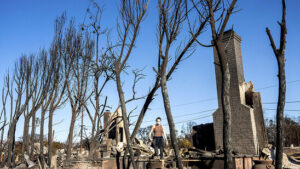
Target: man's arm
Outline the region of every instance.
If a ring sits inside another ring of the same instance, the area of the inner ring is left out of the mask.
[[[149,133],[148,137],[151,141],[152,140],[151,137],[151,135],[154,129],[154,125],[153,125]]]

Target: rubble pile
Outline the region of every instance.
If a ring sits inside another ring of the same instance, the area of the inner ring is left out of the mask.
[[[194,148],[189,148],[188,151],[187,151],[182,155],[186,158],[195,159],[199,159],[201,157],[213,157],[217,154],[209,151],[207,151]]]
[[[129,153],[125,154],[125,150],[127,149],[127,144],[125,136],[123,123],[118,121],[118,117],[121,117],[121,113],[117,112],[111,115],[108,111],[105,115],[107,120],[109,120],[104,123],[107,129],[102,131],[97,143],[93,142],[92,145],[88,140],[86,148],[73,148],[70,160],[66,159],[66,153],[65,149],[57,149],[51,158],[51,167],[47,166],[46,168],[57,169],[79,169],[83,168],[104,169],[109,168],[113,169],[118,168],[123,164],[123,159],[129,159]],[[221,169],[224,165],[224,152],[222,147],[216,148],[214,144],[213,129],[213,123],[192,127],[191,136],[189,144],[182,144],[180,151],[184,167],[187,168],[200,168]],[[145,141],[145,142],[135,137],[132,144],[132,148],[134,152],[135,160],[140,168],[154,169],[155,168],[176,168],[175,155],[174,150],[166,143],[164,150],[164,158],[160,159],[161,158],[155,155],[152,140]],[[46,159],[45,159],[47,163],[49,159],[47,159],[48,152],[46,147],[42,150],[39,143],[34,143],[34,155],[32,161],[27,154],[25,155],[24,162],[17,161],[17,165],[14,169],[41,169],[39,153],[42,151]],[[239,165],[240,169],[249,169],[253,167],[253,163],[254,155],[247,155],[234,151],[233,154],[236,165]],[[263,160],[271,161],[275,161],[275,151],[273,145],[269,145],[261,151]],[[283,167],[293,169],[299,168],[299,164],[292,160],[292,156],[286,152],[283,159]],[[126,166],[126,160],[124,160]]]
[[[289,156],[287,153],[283,153],[283,158],[282,160],[283,164],[283,168],[286,169],[299,169],[300,167],[300,162],[298,162],[295,160],[293,160],[293,157],[291,153],[289,153]],[[271,145],[268,145],[267,147],[262,150],[262,155],[265,160],[270,160],[275,162],[276,152],[275,148]]]
[[[145,144],[143,141],[136,138],[135,139],[135,143],[132,148],[133,148],[134,151],[135,149],[136,155],[136,156],[145,157],[152,157],[154,153],[154,149],[151,147],[151,143]]]

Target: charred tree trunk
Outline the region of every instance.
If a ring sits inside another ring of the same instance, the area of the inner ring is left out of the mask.
[[[4,136],[4,132],[6,121],[7,120],[5,120],[1,130],[1,134],[0,147],[0,155],[1,157],[3,152],[4,154],[3,140]]]
[[[34,157],[34,149],[35,135],[35,129],[36,125],[35,127],[36,121],[35,122],[36,118],[36,112],[33,112],[32,117],[32,121],[31,136],[31,142],[30,140],[31,144],[31,146],[30,157],[32,161],[34,159],[33,155]]]
[[[72,112],[72,116],[69,130],[68,142],[67,149],[67,155],[66,159],[69,160],[71,157],[72,150],[73,136],[74,129],[76,118],[76,113]]]
[[[15,166],[14,151],[15,153],[15,136],[16,126],[17,120],[15,119],[14,118],[11,122],[8,133],[8,138],[7,136],[8,140],[7,141],[8,145],[8,149],[6,151],[6,156],[4,160],[3,161],[2,165],[4,164],[6,166],[11,168]]]
[[[45,158],[43,153],[44,147],[44,127],[45,115],[45,111],[43,107],[41,113],[41,117],[40,132],[40,160],[42,168],[43,169],[44,167],[45,162]]]
[[[284,50],[281,55],[277,58],[279,73],[279,92],[277,108],[276,121],[277,124],[276,129],[277,132],[276,137],[277,142],[276,147],[276,169],[280,169],[282,168],[283,148],[283,129],[284,109],[285,105],[286,89],[286,85],[285,66],[285,57]]]
[[[80,153],[82,153],[83,139],[83,110],[82,112],[81,125],[80,138]]]
[[[222,77],[221,96],[222,103],[223,119],[223,142],[224,152],[225,164],[225,168],[230,169],[234,167],[233,159],[232,155],[231,136],[231,115],[230,94],[230,73],[227,58],[225,58],[225,51],[222,45],[223,45],[222,42],[216,42],[216,46],[218,54],[221,70]]]
[[[125,135],[127,143],[127,148],[130,154],[131,161],[134,169],[137,169],[136,162],[135,164],[134,154],[132,148],[132,142],[130,138],[129,126],[128,121],[127,115],[125,102],[124,95],[121,84],[120,74],[120,70],[116,70],[117,73],[116,74],[117,89],[118,91],[120,101],[122,112],[122,119],[123,119]],[[125,157],[128,154],[124,154]]]
[[[53,128],[53,116],[54,110],[53,112],[53,107],[50,107],[49,114],[48,130],[48,165],[51,166],[52,152],[52,146],[53,134],[52,136],[53,131],[52,126]]]
[[[29,130],[29,117],[27,115],[23,115],[25,116],[24,119],[24,123],[23,134],[22,153],[22,162],[25,162],[24,159],[25,161],[24,157],[25,153],[28,153],[28,146],[29,148],[28,140],[29,134],[28,136]]]
[[[267,27],[266,30],[267,34],[269,38],[274,54],[275,54],[278,66],[279,89],[278,93],[279,93],[277,106],[276,123],[276,163],[275,165],[276,169],[282,169],[283,147],[283,135],[284,137],[283,129],[285,100],[286,94],[286,85],[285,64],[285,60],[286,40],[286,36],[287,32],[286,25],[286,9],[285,0],[282,0],[282,19],[281,23],[279,23],[281,29],[280,38],[280,45],[279,49],[277,49],[274,41],[269,29]]]
[[[174,149],[176,160],[177,166],[179,169],[183,169],[182,162],[179,150],[177,141],[176,132],[175,126],[172,114],[170,104],[166,82],[166,76],[164,75],[162,75],[161,82],[161,88],[164,104],[166,114],[170,130],[170,132],[171,142]]]
[[[90,151],[89,158],[94,158],[96,143],[95,133],[97,124],[96,123],[97,118],[99,114],[100,109],[99,98],[99,93],[98,89],[99,81],[99,77],[96,72],[94,76],[95,77],[94,82],[95,101],[95,111],[94,118],[92,120],[92,127],[91,138]],[[97,47],[96,45],[97,53],[96,55],[98,56],[98,46]],[[98,35],[97,37],[97,45],[98,45]],[[98,60],[98,57],[97,58],[96,56],[96,60]]]
[[[285,98],[286,96],[286,85],[285,66],[285,59],[284,54],[280,56],[277,61],[278,62],[279,76],[278,74],[279,80],[279,92],[277,108],[276,119],[276,169],[282,169],[283,147],[283,141],[284,129],[283,131],[284,123],[283,125],[284,117]]]
[[[95,138],[95,124],[91,124],[93,125],[92,128],[91,138],[89,154],[89,158],[93,159],[95,154],[96,141]]]
[[[233,0],[230,4],[228,9],[223,3],[223,11],[221,17],[222,17],[222,21],[219,26],[219,29],[216,29],[216,22],[214,14],[219,8],[221,1],[219,0],[217,4],[213,6],[213,0],[206,0],[206,7],[208,7],[210,16],[210,21],[209,19],[212,35],[212,39],[213,45],[217,51],[221,73],[222,84],[221,89],[221,97],[223,116],[223,136],[224,158],[225,161],[224,166],[225,169],[230,169],[234,168],[233,155],[232,157],[231,134],[231,114],[230,91],[230,73],[227,56],[226,56],[224,44],[222,42],[224,31],[231,15],[235,7],[237,0]],[[226,10],[226,14],[223,19],[223,15]]]

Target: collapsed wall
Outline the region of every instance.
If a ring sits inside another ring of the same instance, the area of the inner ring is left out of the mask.
[[[252,82],[245,83],[241,51],[241,38],[234,31],[230,30],[225,32],[223,38],[223,43],[225,47],[225,52],[228,58],[230,73],[230,89],[231,115],[232,119],[231,126],[232,126],[231,131],[232,135],[231,138],[233,151],[245,154],[258,154],[260,150],[267,144],[266,132],[260,94],[259,92],[255,92]],[[218,105],[219,108],[214,112],[213,116],[214,126],[215,144],[217,149],[223,147],[223,115],[221,98],[222,76],[217,53],[214,47],[214,56],[216,80],[217,85]]]

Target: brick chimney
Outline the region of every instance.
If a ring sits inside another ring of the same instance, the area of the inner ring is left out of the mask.
[[[230,30],[225,32],[222,40],[225,48],[225,52],[228,59],[230,75],[230,93],[232,125],[231,131],[232,135],[231,134],[232,145],[233,151],[238,152],[244,154],[258,154],[259,148],[263,148],[265,143],[266,139],[260,139],[260,137],[264,135],[264,121],[262,107],[260,106],[255,106],[247,105],[245,100],[245,90],[247,89],[247,85],[252,85],[252,83],[250,84],[245,83],[241,50],[241,37],[232,30]],[[216,51],[214,47],[214,54],[215,70],[217,87],[218,103],[219,108],[213,113],[214,126],[215,144],[217,149],[223,147],[223,115],[221,97],[221,89],[222,85],[221,81],[222,76],[219,64],[218,56]],[[256,97],[254,101],[255,105],[261,105],[260,97]],[[256,96],[258,95],[255,92],[254,94]]]
[[[105,129],[106,127],[109,122],[109,120],[111,116],[111,112],[107,111],[105,111],[104,113],[103,124]]]

